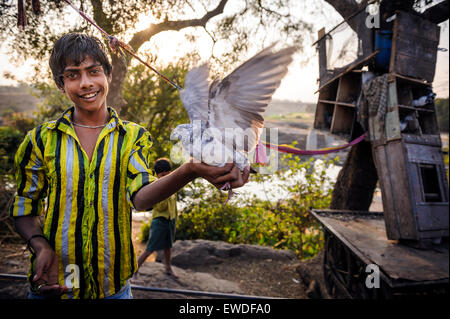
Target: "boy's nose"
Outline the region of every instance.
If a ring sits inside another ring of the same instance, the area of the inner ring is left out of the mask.
[[[83,88],[89,88],[93,86],[93,84],[92,80],[89,76],[89,75],[84,72],[82,72],[81,75],[80,87]]]

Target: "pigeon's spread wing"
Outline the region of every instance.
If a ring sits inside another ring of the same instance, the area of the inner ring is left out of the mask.
[[[288,70],[288,66],[292,61],[292,55],[297,50],[293,47],[286,48],[273,53],[273,44],[245,62],[219,83],[211,85],[210,95],[209,126],[221,128],[238,128],[252,132],[251,136],[248,136],[248,140],[244,149],[247,151],[252,151],[257,143],[264,124],[264,120],[263,115],[275,91],[279,86],[282,79],[286,74]]]
[[[180,97],[189,116],[191,123],[195,120],[201,120],[206,123],[207,119],[208,107],[209,83],[208,81],[209,71],[209,67],[206,63],[189,71],[186,76],[185,81],[185,88],[180,93]]]

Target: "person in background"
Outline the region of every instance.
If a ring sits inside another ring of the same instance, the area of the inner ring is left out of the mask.
[[[164,262],[166,269],[166,274],[176,277],[171,267],[171,249],[175,240],[177,212],[176,199],[176,193],[166,199],[153,206],[152,215],[152,220],[149,233],[149,237],[145,251],[138,257],[138,268],[142,265],[149,256],[155,251],[164,250]],[[171,173],[172,167],[170,161],[165,158],[159,158],[154,165],[154,170],[158,179],[163,177]]]

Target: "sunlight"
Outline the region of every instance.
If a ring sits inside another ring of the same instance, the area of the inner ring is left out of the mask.
[[[206,61],[211,57],[212,41],[202,28],[188,28],[178,31],[166,31],[153,36],[151,40],[143,44],[139,51],[144,56],[156,58],[159,64],[165,65],[176,62],[179,58],[184,56],[189,53],[196,52],[200,57],[202,61]],[[149,13],[140,15],[137,22],[134,27],[129,33],[133,33],[144,30],[154,23],[160,22],[153,16]],[[195,41],[194,43],[188,40],[188,37],[195,37]]]

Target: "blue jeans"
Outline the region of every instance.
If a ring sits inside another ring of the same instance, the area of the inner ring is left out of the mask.
[[[128,280],[127,283],[123,286],[119,292],[113,295],[106,297],[102,298],[105,299],[133,299],[130,282]],[[44,296],[38,295],[30,291],[28,297],[30,299],[46,299]]]

